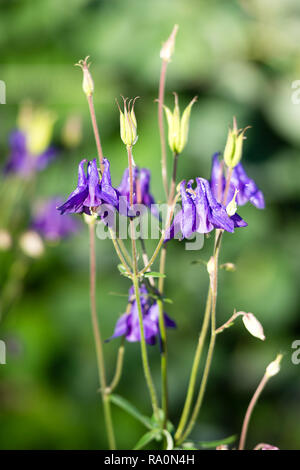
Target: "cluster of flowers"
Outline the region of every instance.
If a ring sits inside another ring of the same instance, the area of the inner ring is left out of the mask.
[[[180,184],[181,202],[182,209],[177,213],[171,226],[167,231],[165,237],[165,243],[173,238],[181,231],[183,238],[189,238],[195,230],[200,233],[207,233],[215,229],[222,229],[232,233],[236,227],[244,227],[248,224],[236,213],[229,215],[225,206],[220,202],[223,197],[225,186],[225,177],[223,173],[223,168],[216,153],[213,157],[211,177],[210,181],[203,178],[196,178],[196,186],[194,191],[192,179],[186,184],[185,180]],[[86,160],[80,162],[78,172],[78,183],[76,189],[71,193],[66,202],[58,207],[61,214],[81,213],[90,214],[97,213],[97,209],[103,204],[110,204],[114,210],[118,210],[120,196],[125,197],[129,202],[129,174],[128,167],[124,172],[121,183],[116,189],[111,184],[110,165],[108,160],[104,158],[104,170],[102,176],[97,167],[96,159],[87,163],[87,172],[83,171]],[[260,209],[264,209],[264,198],[254,181],[248,177],[241,163],[234,168],[228,193],[231,200],[235,198],[237,205],[243,205],[248,201]],[[159,335],[158,320],[158,304],[150,301],[151,297],[145,285],[141,285],[143,320],[146,339],[149,344],[155,344],[154,338]],[[127,340],[131,342],[140,340],[140,333],[136,303],[133,299],[133,287],[129,291],[130,313],[126,313],[118,320],[113,337],[125,335]],[[134,178],[134,202],[140,202],[152,209],[155,200],[150,192],[150,170],[135,167],[133,172]],[[167,327],[175,327],[175,322],[165,315],[165,322]]]

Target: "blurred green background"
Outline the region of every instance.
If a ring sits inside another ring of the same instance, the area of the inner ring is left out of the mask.
[[[270,382],[256,408],[249,428],[248,447],[252,448],[259,442],[268,442],[285,449],[300,449],[300,367],[291,363],[292,341],[300,339],[299,300],[300,105],[292,103],[292,82],[300,78],[300,5],[298,0],[249,0],[245,1],[201,0],[0,0],[0,79],[6,82],[6,105],[0,105],[0,158],[2,167],[8,153],[8,134],[15,126],[20,103],[27,97],[57,114],[53,142],[60,150],[59,157],[36,178],[35,198],[69,194],[77,179],[77,164],[82,157],[95,158],[95,148],[86,101],[81,88],[81,72],[72,65],[87,55],[91,56],[95,89],[95,104],[105,154],[111,161],[113,183],[117,185],[126,166],[126,155],[119,137],[119,118],[114,99],[120,95],[141,97],[136,106],[139,139],[134,149],[135,162],[152,170],[152,192],[158,202],[163,200],[160,166],[160,146],[156,121],[160,48],[175,23],[179,24],[175,54],[168,68],[166,104],[173,105],[172,91],[178,91],[182,108],[197,93],[199,99],[192,112],[189,142],[180,160],[178,180],[198,176],[209,177],[211,154],[224,148],[228,128],[235,114],[240,127],[253,126],[248,132],[243,161],[249,175],[254,178],[265,194],[266,210],[260,211],[248,204],[238,210],[250,227],[225,236],[220,261],[237,263],[237,272],[220,272],[218,323],[226,321],[234,309],[253,312],[263,324],[267,338],[264,343],[250,336],[239,322],[218,338],[213,367],[203,408],[193,435],[198,440],[220,439],[229,435],[239,433],[246,408],[267,364],[281,351],[285,354],[281,373]],[[60,244],[47,246],[44,256],[37,260],[26,260],[27,272],[12,307],[0,324],[0,337],[7,342],[7,365],[0,365],[0,449],[93,449],[106,448],[90,319],[88,291],[88,234],[84,226],[80,233]],[[209,259],[213,241],[209,238],[200,252],[184,251],[184,245],[174,241],[169,246],[167,270],[166,295],[175,302],[165,310],[178,322],[178,329],[169,333],[170,416],[174,423],[178,421],[204,307],[207,288],[207,274],[201,265],[190,264],[195,258]],[[111,291],[126,295],[130,284],[116,269],[117,260],[109,240],[97,242],[98,277],[97,282],[97,301],[104,339],[111,335],[115,322],[126,306],[126,297],[110,295]],[[145,413],[151,412],[143,376],[138,344],[126,344],[124,375],[117,391]],[[114,406],[113,412],[119,448],[128,449],[134,445],[144,430],[138,423]],[[76,149],[66,149],[61,136],[67,117],[75,114],[83,119],[83,139]],[[18,253],[17,249],[0,252],[0,281],[2,290]],[[112,375],[118,345],[117,341],[105,345],[108,375]],[[159,348],[148,348],[155,380],[159,386]],[[27,203],[23,198],[18,209],[26,219]],[[155,246],[149,241],[149,253]]]

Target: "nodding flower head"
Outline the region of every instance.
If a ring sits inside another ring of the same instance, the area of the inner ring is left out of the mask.
[[[104,158],[104,169],[101,180],[100,179],[96,159],[92,160],[87,163],[87,173],[85,173],[84,166],[87,160],[83,160],[79,163],[78,172],[78,183],[76,188],[69,196],[66,202],[57,208],[61,214],[70,213],[85,213],[90,215],[102,204],[108,204],[114,208],[118,208],[118,192],[111,186],[110,165],[108,159]]]
[[[124,107],[124,113],[121,109],[117,100],[116,101],[120,114],[120,135],[123,142],[127,146],[133,146],[136,142],[138,138],[137,133],[137,122],[136,117],[134,111],[135,101],[140,97],[135,97],[134,99],[130,99],[127,103],[128,98],[125,98],[122,96]]]
[[[226,144],[224,152],[224,161],[228,167],[233,168],[239,163],[242,157],[243,140],[245,139],[245,132],[250,126],[243,129],[237,129],[237,123],[235,117],[233,119],[233,128],[229,130]]]
[[[186,181],[182,181],[180,185],[180,189],[182,205],[182,209],[175,215],[172,225],[167,231],[165,237],[165,242],[175,237],[178,233],[182,232],[182,238],[189,238],[194,232],[203,233],[207,233],[215,229],[222,229],[229,232],[234,232],[234,227],[244,227],[248,224],[236,213],[231,216],[228,215],[224,206],[216,200],[212,192],[208,181],[203,178],[196,178],[196,186],[193,190],[193,180],[190,180],[186,185]]]
[[[141,340],[138,309],[133,286],[129,290],[129,295],[128,300],[129,306],[128,311],[121,316],[117,322],[112,337],[107,340],[108,341],[120,336],[125,336],[126,340],[130,342],[136,342]],[[156,342],[156,338],[159,337],[159,307],[157,301],[150,294],[144,284],[141,284],[140,288],[140,296],[143,319],[143,324],[145,337],[147,344],[154,345]],[[175,328],[176,326],[175,322],[164,312],[164,320],[166,328]]]
[[[229,201],[231,201],[236,193],[236,202],[239,207],[247,203],[248,201],[256,207],[260,209],[264,209],[265,205],[264,197],[262,191],[257,186],[254,180],[248,177],[248,176],[240,162],[232,171],[227,199]],[[210,184],[212,192],[219,202],[223,200],[223,197],[226,183],[224,173],[223,162],[219,160],[219,154],[215,153],[212,158],[212,167]]]
[[[189,122],[191,111],[193,105],[196,101],[198,97],[194,97],[187,107],[185,109],[181,117],[180,112],[178,101],[178,95],[174,92],[175,100],[175,104],[173,112],[165,105],[164,108],[166,114],[168,125],[168,142],[171,149],[175,154],[180,154],[183,150],[187,142],[189,126]]]
[[[92,96],[94,92],[94,83],[89,69],[90,65],[91,64],[87,61],[89,60],[89,56],[82,60],[78,60],[80,61],[74,65],[79,66],[82,70],[83,74],[83,78],[82,87],[85,94],[88,97]]]

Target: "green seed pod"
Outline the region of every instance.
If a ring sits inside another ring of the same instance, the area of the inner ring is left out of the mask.
[[[182,117],[180,117],[180,111],[178,101],[178,97],[176,93],[174,93],[175,99],[175,104],[173,112],[165,105],[164,108],[166,114],[168,125],[168,142],[171,149],[174,152],[172,153],[181,154],[187,142],[189,125],[189,120],[192,106],[197,98],[195,97],[189,104],[184,111]]]

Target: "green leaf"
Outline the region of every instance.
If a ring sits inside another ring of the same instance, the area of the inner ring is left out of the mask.
[[[157,438],[160,434],[161,439],[162,437],[157,429],[156,429],[148,432],[143,435],[133,449],[134,450],[139,450],[146,446],[148,443],[155,439],[157,440]]]
[[[237,435],[233,435],[226,438],[220,440],[214,441],[201,441],[198,443],[201,448],[215,448],[220,445],[230,444],[236,441],[237,437]]]
[[[133,405],[128,401],[122,397],[116,394],[111,394],[110,397],[110,401],[121,408],[132,416],[139,421],[147,428],[151,430],[152,430],[153,426],[152,427],[151,419],[144,415]]]
[[[144,277],[148,278],[149,277],[158,278],[162,278],[166,277],[166,275],[159,272],[146,272],[145,274],[144,272]]]

